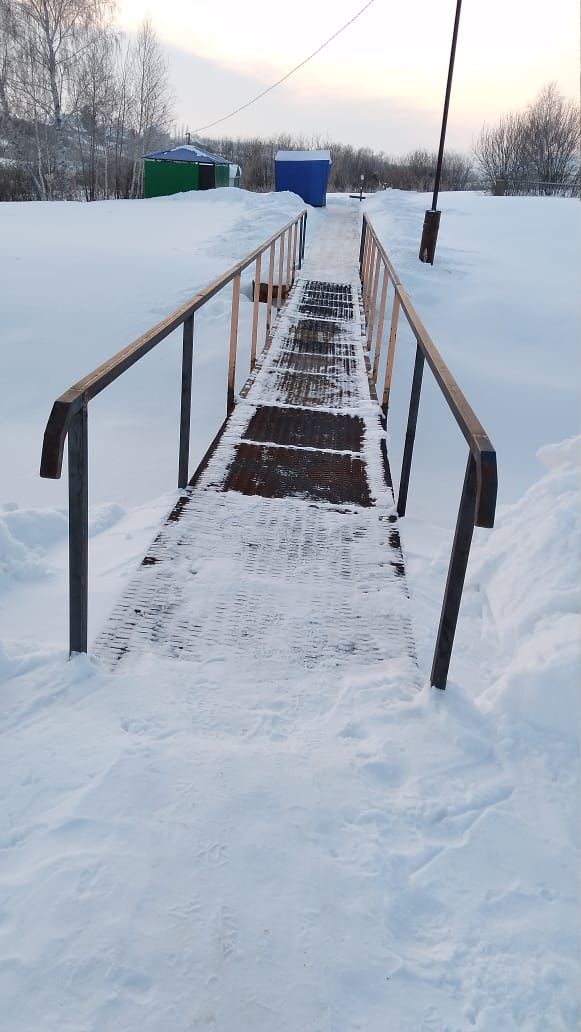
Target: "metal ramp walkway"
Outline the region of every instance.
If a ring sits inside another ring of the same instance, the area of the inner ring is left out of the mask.
[[[182,495],[96,642],[95,654],[114,664],[135,652],[235,664],[259,683],[290,678],[297,670],[331,668],[337,676],[350,665],[375,664],[379,675],[400,670],[402,685],[418,681],[397,519],[405,514],[424,369],[431,373],[469,449],[429,683],[445,688],[474,526],[493,527],[497,492],[496,453],[486,433],[432,341],[367,214],[360,223],[358,210],[334,202],[326,212],[304,263],[307,211],[301,212],[256,249],[140,337],[68,389],[54,403],[44,434],[40,475],[58,480],[68,444],[69,516],[69,654],[88,651],[88,403],[179,327],[183,332],[178,483]],[[232,287],[227,389],[227,420],[194,478],[188,484],[194,326],[194,315],[230,283]],[[415,357],[397,501],[394,505],[385,438],[399,318],[403,316],[415,342]],[[235,407],[234,396],[242,274],[254,266],[250,346],[251,374]],[[260,316],[262,257],[268,256],[266,308]],[[272,326],[275,258],[278,262],[275,321]],[[257,359],[257,340],[264,334],[265,347]]]
[[[355,665],[397,664],[404,682],[412,686],[417,680],[404,571],[380,409],[369,374],[364,313],[356,255],[359,227],[356,212],[329,212],[273,328],[273,334],[206,464],[198,471],[167,520],[96,642],[94,654],[112,664],[139,650],[203,663],[210,656],[234,662],[241,673],[265,684],[295,680],[300,672],[341,671]]]

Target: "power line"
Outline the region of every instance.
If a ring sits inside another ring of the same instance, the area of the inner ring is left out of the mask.
[[[223,122],[249,107],[287,80],[316,56],[336,38],[359,18],[376,0],[369,0],[351,19],[344,24],[312,53],[273,84],[249,101],[234,110],[228,114],[208,124],[193,130],[194,135],[198,134],[203,131]]]

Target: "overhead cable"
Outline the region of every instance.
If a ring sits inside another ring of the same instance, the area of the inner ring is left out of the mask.
[[[348,21],[337,30],[314,51],[302,61],[294,67],[278,80],[249,101],[234,110],[228,114],[192,131],[194,135],[202,132],[231,118],[252,105],[269,93],[288,79],[316,56],[361,16],[376,0],[368,0],[368,2]]]

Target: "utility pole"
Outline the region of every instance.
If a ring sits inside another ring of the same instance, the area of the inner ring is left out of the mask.
[[[440,139],[435,178],[433,198],[431,209],[425,212],[419,256],[420,261],[433,265],[441,213],[437,208],[437,203],[439,191],[444,150],[450,98],[454,66],[457,39],[462,0],[457,0],[448,73]]]

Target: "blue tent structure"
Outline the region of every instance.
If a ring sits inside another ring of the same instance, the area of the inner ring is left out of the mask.
[[[331,161],[330,151],[326,150],[300,151],[279,150],[275,157],[275,188],[277,192],[286,190],[296,193],[307,203],[313,206],[322,207],[326,205],[326,193]]]

